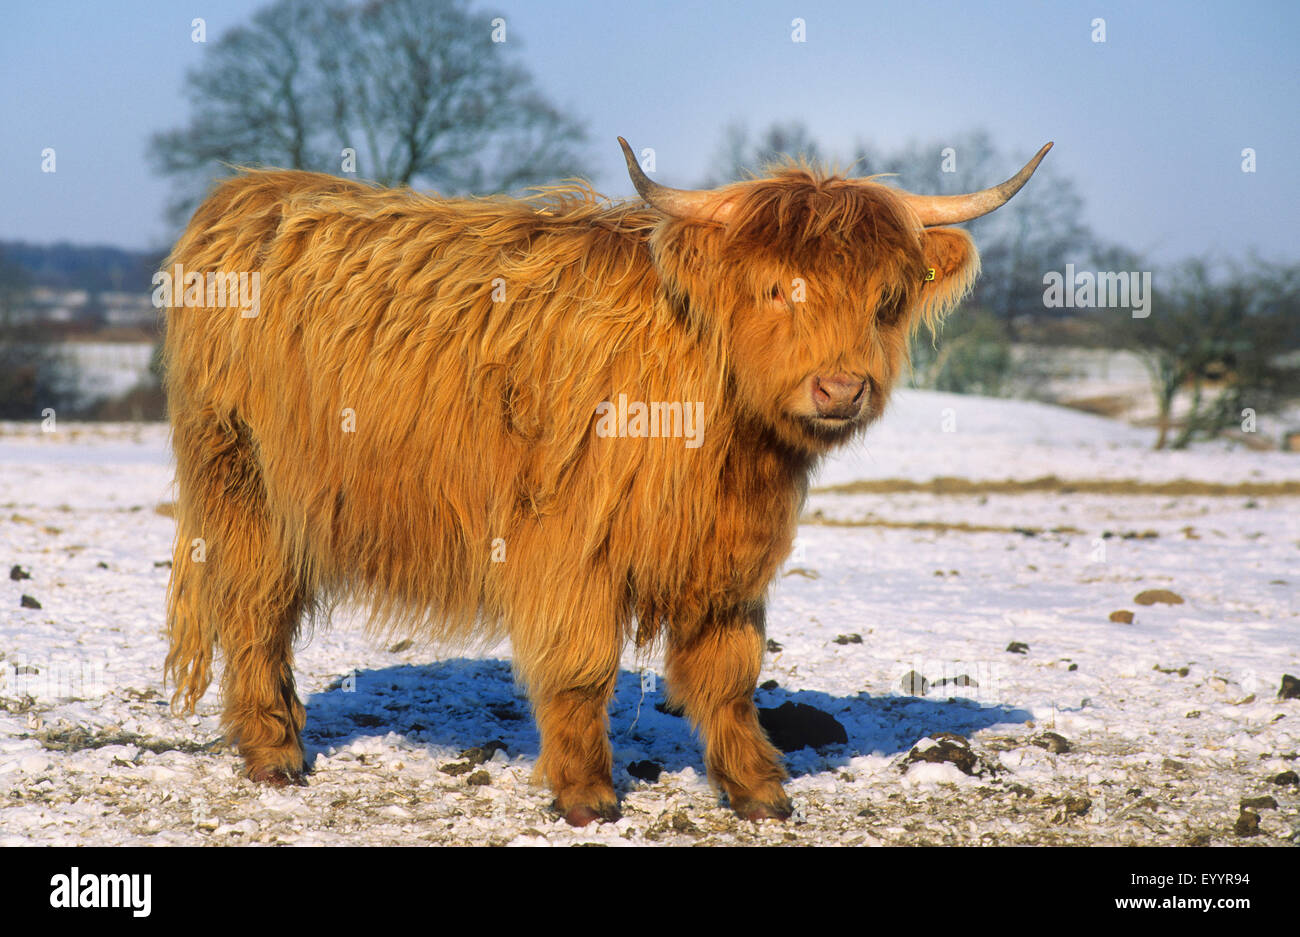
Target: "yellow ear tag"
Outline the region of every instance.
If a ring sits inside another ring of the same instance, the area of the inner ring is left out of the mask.
[[[926,274],[924,278],[923,277],[923,282],[931,282],[935,280],[936,276],[936,272],[935,268],[927,268]]]

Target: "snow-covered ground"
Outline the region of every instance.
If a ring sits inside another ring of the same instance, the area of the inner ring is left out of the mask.
[[[161,426],[0,426],[0,845],[40,843],[479,843],[552,844],[911,843],[1248,844],[1295,841],[1300,829],[1300,789],[1286,774],[1300,770],[1300,699],[1277,699],[1283,676],[1300,672],[1300,456],[1215,444],[1180,453],[1152,453],[1150,431],[1040,404],[901,390],[889,414],[859,445],[826,465],[809,500],[797,550],[772,592],[762,708],[802,702],[832,714],[849,742],[787,755],[796,819],[753,825],[732,817],[706,783],[698,747],[684,721],[659,709],[658,661],[626,657],[611,720],[623,820],[573,831],[548,812],[548,792],[529,783],[538,737],[510,675],[508,646],[469,656],[369,642],[347,609],[314,633],[297,658],[314,770],[306,787],[267,791],[240,778],[237,758],[218,743],[216,690],[190,720],[170,716],[162,683],[162,610],[173,523],[157,506],[171,500],[166,432]],[[941,732],[968,738],[974,763],[904,762]],[[1155,588],[1177,593],[1183,604],[1136,604],[1135,595]],[[657,781],[635,779],[627,766],[649,760],[663,769]],[[481,764],[460,753],[490,741],[505,746]],[[12,563],[31,571],[31,580],[9,580]],[[1242,819],[1241,800],[1265,797],[1264,801]],[[1109,619],[1121,609],[1134,613],[1131,625]],[[24,593],[43,607],[20,607]]]

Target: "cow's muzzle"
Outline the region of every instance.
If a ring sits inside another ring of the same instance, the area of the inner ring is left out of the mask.
[[[842,374],[827,376],[813,376],[809,383],[809,393],[818,418],[825,419],[848,420],[856,418],[860,413],[866,398],[866,381]]]

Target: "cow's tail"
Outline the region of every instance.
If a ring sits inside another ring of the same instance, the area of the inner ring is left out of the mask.
[[[216,635],[204,627],[193,600],[195,588],[193,567],[187,562],[189,550],[178,536],[174,555],[169,590],[167,616],[169,648],[165,664],[165,676],[175,686],[171,701],[173,712],[191,713],[210,684]]]
[[[188,492],[182,491],[176,506],[177,529],[173,552],[168,590],[166,614],[169,648],[165,663],[165,678],[174,688],[171,705],[174,712],[191,713],[211,683],[214,649],[218,639],[215,624],[204,611],[202,576],[207,544],[192,523],[192,506],[186,503]]]

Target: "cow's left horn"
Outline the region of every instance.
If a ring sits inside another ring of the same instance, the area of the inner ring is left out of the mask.
[[[649,179],[643,171],[627,141],[620,136],[618,140],[625,157],[630,177],[637,191],[648,204],[667,215],[684,220],[700,220],[725,221],[730,206],[720,203],[715,192],[709,190],[697,191],[676,189],[661,185]]]
[[[1032,175],[1053,144],[1049,142],[1013,177],[997,186],[970,194],[947,196],[925,196],[908,193],[900,193],[925,227],[959,223],[975,219],[991,212],[1003,205],[1020,190]]]

